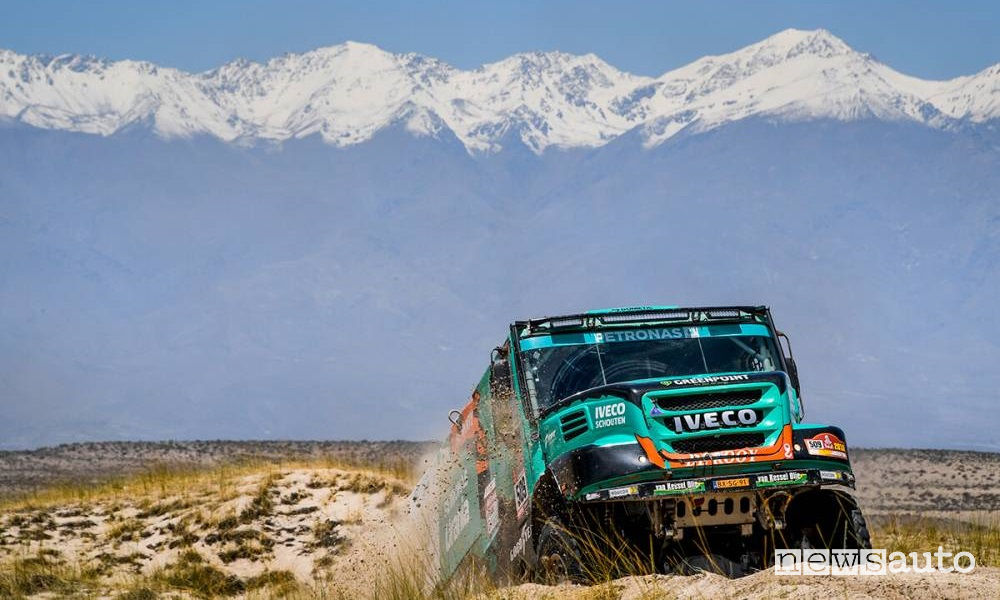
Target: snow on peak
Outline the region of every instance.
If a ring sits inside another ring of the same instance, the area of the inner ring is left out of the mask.
[[[1000,63],[997,63],[972,76],[960,77],[945,83],[942,89],[932,96],[932,100],[944,112],[954,117],[965,119],[975,123],[997,118],[1000,114]]]
[[[339,147],[365,141],[381,129],[399,122],[418,135],[435,135],[446,127],[472,151],[494,151],[514,135],[537,153],[549,147],[599,146],[637,127],[650,147],[684,130],[699,131],[756,115],[795,120],[821,118],[910,120],[941,128],[959,120],[979,122],[1000,117],[1000,63],[977,74],[942,82],[921,80],[898,73],[868,55],[856,51],[828,31],[787,29],[732,53],[702,58],[653,79],[622,72],[593,54],[575,55],[559,52],[526,52],[466,72],[424,54],[393,54],[373,45],[351,41],[298,54],[285,54],[262,63],[239,59],[197,75],[138,61],[109,61],[79,55],[27,56],[0,49],[0,116],[40,127],[109,135],[136,123],[148,123],[163,137],[209,134],[228,141],[281,140],[316,135]]]
[[[804,54],[827,58],[833,56],[854,53],[855,51],[842,40],[824,29],[810,30],[786,29],[771,36],[762,41],[747,47],[748,50],[752,49],[757,51],[770,49],[776,53],[783,53],[787,59]]]
[[[661,76],[657,93],[649,98],[645,112],[651,116],[644,124],[647,145],[656,145],[683,129],[704,130],[759,114],[793,120],[828,118],[848,120],[872,118],[926,122],[940,114],[923,95],[914,92],[913,79],[898,73],[867,55],[855,51],[841,40],[824,30],[806,31],[789,29],[734,52],[717,56],[708,56]]]

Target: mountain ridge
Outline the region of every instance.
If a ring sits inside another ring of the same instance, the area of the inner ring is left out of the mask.
[[[648,151],[636,132],[598,148],[546,152],[537,157],[509,131],[503,153],[470,155],[448,129],[435,138],[411,135],[404,121],[378,131],[368,143],[332,148],[315,135],[272,148],[238,146],[204,135],[165,141],[143,126],[109,138],[16,125],[0,134],[0,180],[5,201],[0,240],[7,267],[0,278],[0,426],[0,447],[12,448],[91,439],[437,437],[447,428],[446,411],[461,404],[512,319],[640,302],[695,304],[767,303],[794,340],[810,421],[837,423],[857,445],[1000,448],[994,424],[998,319],[991,307],[998,290],[998,138],[971,131],[946,132],[909,122],[823,120],[791,123],[745,119],[698,135],[679,135]]]
[[[262,63],[240,58],[202,73],[191,73],[145,61],[114,61],[78,55],[41,56],[0,50],[0,116],[33,126],[109,136],[136,124],[147,123],[159,136],[168,138],[207,134],[230,143],[278,142],[318,134],[329,144],[340,147],[369,141],[376,132],[403,119],[412,134],[433,136],[443,128],[450,129],[470,153],[499,151],[512,131],[537,155],[549,148],[598,147],[636,129],[647,147],[657,146],[682,130],[704,131],[749,117],[764,116],[791,121],[830,118],[847,121],[868,118],[911,121],[939,129],[1000,119],[1000,63],[974,74],[943,81],[924,80],[900,73],[867,54],[857,51],[826,30],[807,31],[788,29],[733,52],[706,56],[654,78],[619,70],[594,54],[575,55],[562,52],[523,52],[467,71],[435,58],[415,53],[393,54],[371,44],[352,42],[276,57]]]

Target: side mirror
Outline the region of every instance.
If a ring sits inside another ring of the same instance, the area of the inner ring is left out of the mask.
[[[490,373],[491,382],[497,382],[508,381],[511,376],[511,371],[509,362],[505,359],[502,359],[495,361],[491,364]]]
[[[497,347],[491,352],[490,375],[490,388],[491,394],[496,394],[504,391],[508,391],[511,387],[511,366],[507,357],[506,350],[502,347]]]
[[[786,357],[786,362],[789,372],[789,376],[791,380],[793,386],[796,390],[800,397],[801,395],[801,391],[799,378],[796,364],[794,358],[790,357]]]
[[[448,420],[456,427],[460,429],[462,425],[462,415],[461,411],[457,410],[451,410],[448,415]]]
[[[779,340],[784,340],[784,344],[781,349],[791,382],[797,393],[801,405],[801,390],[799,377],[791,346],[790,341],[787,335],[780,331],[776,331]]]

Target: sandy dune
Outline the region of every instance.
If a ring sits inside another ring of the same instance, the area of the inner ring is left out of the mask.
[[[395,537],[396,524],[404,521],[410,487],[381,473],[310,467],[291,469],[270,469],[220,482],[201,480],[180,492],[147,493],[137,489],[125,489],[102,498],[42,507],[17,507],[0,513],[0,561],[42,557],[48,561],[94,571],[97,590],[133,579],[162,577],[192,552],[220,572],[246,582],[280,573],[308,586],[318,586],[345,570],[356,571],[359,556],[376,557],[373,547]],[[350,577],[340,589],[355,589]]]

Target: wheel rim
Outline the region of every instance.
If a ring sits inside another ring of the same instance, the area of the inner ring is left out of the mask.
[[[550,583],[558,584],[569,580],[569,570],[564,556],[558,552],[554,551],[545,555],[542,560],[543,566],[546,576]]]

